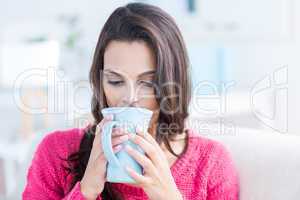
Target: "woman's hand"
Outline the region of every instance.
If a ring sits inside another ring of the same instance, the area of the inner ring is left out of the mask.
[[[92,148],[90,156],[85,173],[80,183],[81,187],[81,191],[85,198],[89,200],[91,199],[95,200],[102,191],[103,191],[104,185],[106,181],[106,167],[107,161],[102,150],[101,139],[102,130],[105,123],[112,120],[112,115],[111,117],[105,118],[98,124],[96,130]],[[113,128],[112,138],[112,142],[113,148],[115,153],[121,150],[122,146],[121,144],[128,139],[128,135],[120,130],[120,128]]]
[[[137,183],[132,185],[143,188],[145,192],[150,200],[160,200],[171,199],[177,200],[182,199],[181,193],[180,193],[172,176],[168,162],[166,157],[164,153],[158,144],[152,136],[148,132],[144,133],[138,129],[136,134],[128,134],[131,141],[138,145],[142,148],[146,155],[144,155],[138,151],[134,149],[130,148],[130,146],[126,145],[125,149],[143,168],[143,175],[141,175],[130,168],[126,166],[126,169],[130,175]]]

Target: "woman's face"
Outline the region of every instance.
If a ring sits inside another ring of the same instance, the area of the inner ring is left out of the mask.
[[[136,107],[142,107],[154,111],[151,123],[156,122],[159,111],[159,105],[155,98],[155,89],[153,83],[156,68],[155,61],[155,57],[152,50],[145,42],[139,41],[128,42],[124,41],[112,41],[107,45],[104,55],[103,86],[106,99],[109,107],[129,106]]]

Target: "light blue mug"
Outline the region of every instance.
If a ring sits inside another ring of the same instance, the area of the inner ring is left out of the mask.
[[[107,165],[107,182],[126,183],[135,183],[134,179],[132,179],[125,169],[126,166],[130,166],[133,170],[142,175],[142,169],[141,165],[134,160],[124,149],[115,154],[112,147],[112,128],[116,126],[121,127],[126,130],[132,134],[136,134],[136,128],[139,127],[142,131],[147,131],[152,115],[152,111],[144,108],[132,107],[109,107],[101,110],[101,112],[104,117],[108,115],[113,115],[113,120],[104,124],[101,136],[103,152],[108,162]],[[122,144],[123,146],[128,145],[135,149],[144,154],[144,152],[139,146],[132,142],[128,140]]]

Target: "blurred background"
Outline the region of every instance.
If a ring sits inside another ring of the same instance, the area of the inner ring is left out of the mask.
[[[273,134],[283,134],[300,135],[299,110],[300,95],[298,87],[300,83],[300,2],[295,0],[176,0],[171,2],[164,0],[145,0],[140,2],[158,5],[174,17],[183,34],[189,53],[193,86],[193,97],[190,107],[190,116],[187,126],[191,126],[203,134],[250,134],[255,131]],[[131,1],[122,0],[118,1],[99,0],[79,1],[81,0],[48,1],[28,0],[24,1],[10,0],[0,0],[0,119],[1,123],[0,142],[0,199],[19,199],[25,183],[26,171],[37,143],[41,137],[53,130],[84,126],[91,121],[90,110],[91,93],[88,81],[88,74],[98,36],[105,21],[114,9]]]

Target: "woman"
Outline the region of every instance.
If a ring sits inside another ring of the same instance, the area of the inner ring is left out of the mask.
[[[172,18],[158,7],[140,3],[131,3],[125,6],[117,8],[108,19],[103,28],[98,40],[90,73],[90,82],[93,90],[92,105],[92,112],[95,122],[83,129],[73,129],[57,131],[47,135],[39,145],[28,172],[26,188],[23,193],[23,199],[72,199],[76,200],[83,199],[149,199],[153,200],[178,199],[198,199],[205,200],[220,199],[237,200],[239,195],[238,177],[230,156],[224,146],[213,140],[198,136],[196,131],[184,128],[184,122],[188,115],[188,106],[190,99],[190,82],[188,70],[189,66],[185,45],[180,32]],[[149,129],[146,133],[139,131],[135,137],[119,128],[113,128],[113,140],[114,152],[122,150],[122,142],[130,140],[140,146],[147,154],[141,155],[135,150],[124,148],[143,168],[142,176],[129,168],[127,172],[137,182],[133,184],[113,183],[106,182],[106,166],[107,162],[102,151],[101,142],[102,126],[113,117],[103,118],[100,109],[117,106],[130,106],[143,107],[153,111]]]

